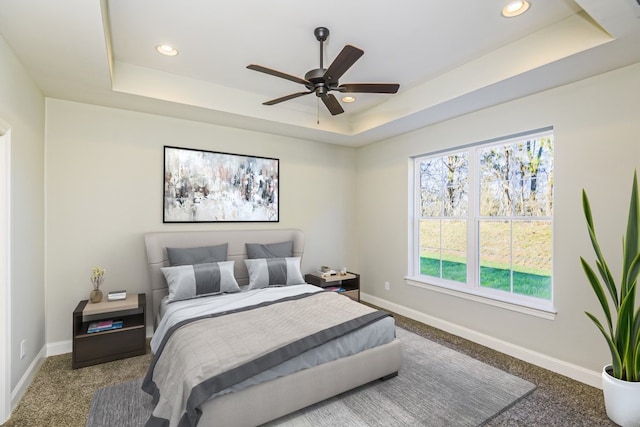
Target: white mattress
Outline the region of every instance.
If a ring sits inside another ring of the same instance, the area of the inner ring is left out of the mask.
[[[358,353],[364,350],[391,342],[395,337],[395,320],[391,317],[387,317],[304,353],[267,371],[261,373],[218,393],[212,397],[232,392],[279,377]],[[300,285],[281,287],[273,287],[241,292],[232,294],[226,294],[163,304],[161,310],[162,318],[151,341],[151,349],[154,354],[157,350],[164,335],[172,326],[183,320],[204,315],[222,312],[310,292],[319,292],[323,289],[312,285]]]

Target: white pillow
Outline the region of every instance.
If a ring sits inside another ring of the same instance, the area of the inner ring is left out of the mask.
[[[249,274],[249,290],[263,288],[269,286],[283,286],[303,284],[305,283],[300,270],[300,257],[289,257],[285,258],[273,258],[251,259],[245,259],[245,263]]]
[[[161,268],[167,282],[169,290],[168,301],[175,301],[187,299],[199,296],[236,292],[241,291],[234,276],[234,261],[225,261],[219,262],[177,266]]]

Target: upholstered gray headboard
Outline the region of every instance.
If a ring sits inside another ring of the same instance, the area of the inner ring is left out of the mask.
[[[247,257],[245,243],[275,243],[287,241],[293,241],[293,256],[301,258],[304,250],[304,235],[301,230],[293,229],[268,229],[264,230],[235,230],[207,231],[161,232],[153,232],[144,235],[152,294],[152,309],[155,328],[162,298],[168,294],[167,283],[160,269],[169,265],[166,248],[184,248],[210,246],[228,243],[227,259],[235,261],[235,277],[240,285],[248,285],[248,273],[244,261]]]

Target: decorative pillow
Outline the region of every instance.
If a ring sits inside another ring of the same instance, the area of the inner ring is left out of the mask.
[[[300,257],[288,257],[286,258],[276,258],[246,259],[245,262],[249,275],[249,290],[262,288],[275,285],[296,285],[305,283],[300,270]]]
[[[166,248],[169,260],[171,266],[188,265],[226,261],[228,244],[226,243],[216,246],[212,246],[189,248]]]
[[[234,276],[234,261],[223,261],[225,262],[195,264],[161,268],[167,282],[169,290],[169,301],[177,301],[195,297],[215,294],[237,292],[241,290]]]
[[[268,244],[245,243],[248,259],[268,258],[282,258],[293,257],[293,241],[288,241],[284,242]]]

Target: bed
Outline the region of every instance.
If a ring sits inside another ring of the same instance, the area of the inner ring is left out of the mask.
[[[178,338],[164,336],[167,331],[183,331],[181,317],[203,312],[205,304],[211,312],[197,318],[189,328],[201,328],[196,336],[208,336],[201,340],[191,339],[188,345],[205,346],[207,352],[221,345],[204,342],[226,339],[231,323],[235,333],[250,333],[256,316],[272,316],[265,319],[299,315],[301,324],[299,330],[319,328],[314,337],[336,329],[332,327],[325,328],[321,322],[309,321],[303,326],[305,315],[295,314],[317,312],[320,319],[336,317],[341,326],[362,324],[316,345],[309,345],[309,349],[287,361],[253,376],[248,375],[232,387],[216,391],[212,397],[198,404],[197,408],[185,409],[179,425],[229,426],[257,426],[372,381],[391,378],[397,374],[402,364],[402,350],[399,340],[395,336],[379,338],[395,328],[393,319],[335,293],[324,292],[310,284],[250,290],[245,289],[249,282],[249,273],[245,264],[247,258],[246,243],[269,244],[288,241],[293,242],[292,255],[299,258],[303,255],[304,235],[300,230],[286,229],[264,230],[160,232],[146,234],[145,239],[152,294],[152,310],[157,341],[152,343],[154,358],[146,382],[175,384],[175,380],[158,373],[160,365],[171,365],[176,353],[196,354],[185,344],[171,346],[172,341]],[[168,304],[164,302],[169,292],[162,268],[169,266],[167,248],[190,248],[219,245],[227,244],[227,260],[233,261],[233,274],[242,292]],[[246,304],[257,309],[235,309],[237,296],[252,302]],[[160,425],[165,418],[154,416],[148,425]],[[192,390],[183,386],[172,388],[188,395]],[[315,364],[300,369],[299,362],[307,363],[312,358]],[[246,339],[249,344],[260,341],[260,337]],[[360,349],[362,339],[371,341]],[[297,322],[288,317],[286,324]],[[355,342],[353,349],[347,342]]]

